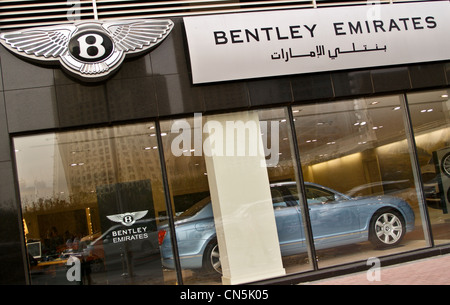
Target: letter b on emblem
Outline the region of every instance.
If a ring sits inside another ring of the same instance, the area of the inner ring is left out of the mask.
[[[113,51],[113,43],[111,39],[105,34],[100,32],[82,32],[72,38],[69,44],[69,50],[72,55],[78,60],[84,62],[96,62],[101,61],[107,58]]]
[[[96,34],[87,34],[79,37],[77,40],[79,44],[80,51],[79,56],[86,59],[96,59],[100,58],[104,55],[106,51],[104,46],[102,45],[103,41],[103,39],[100,35]],[[89,48],[93,50],[89,54],[88,50]]]

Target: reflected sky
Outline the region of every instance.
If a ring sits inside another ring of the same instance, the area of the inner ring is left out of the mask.
[[[61,156],[58,148],[56,135],[52,133],[37,135],[29,137],[20,137],[14,138],[14,144],[19,182],[22,203],[24,206],[28,202],[35,201],[39,198],[46,198],[57,197],[61,199],[66,199],[68,195],[68,189],[64,173],[64,169]]]

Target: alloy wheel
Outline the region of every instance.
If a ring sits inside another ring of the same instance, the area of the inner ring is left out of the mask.
[[[396,243],[402,238],[403,230],[403,225],[401,220],[398,216],[394,214],[389,212],[385,212],[378,217],[375,222],[375,233],[380,242],[386,245],[391,245]]]
[[[220,257],[219,248],[217,244],[215,244],[211,251],[210,258],[210,262],[213,269],[220,274],[222,274],[222,270],[221,266]]]

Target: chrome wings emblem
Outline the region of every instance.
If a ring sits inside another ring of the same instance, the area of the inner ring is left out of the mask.
[[[114,222],[118,222],[126,226],[130,226],[134,224],[136,221],[144,217],[148,212],[148,210],[144,210],[146,211],[129,212],[121,214],[110,215],[106,216],[108,219]]]
[[[73,24],[42,27],[3,33],[0,36],[0,42],[7,48],[17,54],[37,61],[52,62],[60,62],[65,69],[73,74],[84,79],[94,81],[102,79],[120,66],[126,55],[137,54],[148,50],[158,45],[168,36],[173,27],[173,22],[167,19],[163,20],[156,19],[152,20],[140,20],[96,21],[84,21]]]

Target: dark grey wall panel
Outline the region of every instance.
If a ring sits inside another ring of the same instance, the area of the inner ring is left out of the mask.
[[[273,104],[282,103],[292,102],[293,100],[291,85],[289,78],[278,78],[276,79],[268,79],[260,80],[248,81],[248,86],[250,98],[250,102],[252,106],[267,105]]]
[[[247,108],[249,105],[249,97],[246,82],[229,82],[231,83],[226,83],[209,85],[200,87],[203,94],[204,103],[205,111],[217,111],[229,109],[236,109]]]
[[[188,64],[187,46],[185,45],[184,36],[184,31],[182,23],[182,18],[171,18],[175,25],[169,36],[155,49],[150,54],[152,67],[154,75],[184,74],[190,73],[190,68]]]
[[[154,76],[155,81],[157,96],[159,116],[164,116],[181,114],[185,113],[202,112],[204,111],[204,105],[201,91],[201,87],[197,86],[195,87],[190,85],[190,77],[186,74],[173,74],[169,75]]]
[[[427,64],[410,66],[408,69],[410,74],[412,87],[416,89],[423,88],[438,86],[445,86],[446,82],[445,69],[443,64],[439,63],[431,63]]]
[[[7,127],[7,123],[5,107],[4,98],[3,92],[0,92],[0,162],[3,161],[7,161],[11,160],[11,156],[10,143],[9,135]]]
[[[106,85],[109,114],[111,121],[115,121],[155,117],[158,115],[158,111],[155,86],[153,77],[143,77],[139,78],[119,79],[111,79]]]
[[[5,90],[11,90],[37,87],[50,86],[54,84],[53,71],[52,67],[45,68],[21,59],[7,51],[2,45],[0,48],[0,55],[2,63],[3,85]]]
[[[335,97],[343,97],[355,95],[365,95],[374,93],[371,76],[369,71],[364,70],[362,71],[353,71],[333,72],[331,75]]]
[[[371,75],[375,92],[385,92],[412,89],[411,85],[408,68],[406,67],[395,67],[391,68],[383,68],[371,70]]]
[[[317,74],[309,74],[296,76],[291,78],[294,101],[307,101],[311,100],[332,98],[334,97],[333,88],[331,77],[330,73],[321,73]]]
[[[27,278],[25,268],[24,255],[23,251],[24,247],[24,241],[20,216],[15,190],[12,163],[11,161],[0,162],[0,284],[25,284]]]
[[[91,124],[101,123],[109,121],[106,97],[106,91],[105,84],[86,85],[82,84],[72,84],[70,85],[60,85],[56,86],[57,105],[60,124],[61,127],[67,127]]]
[[[9,132],[17,132],[30,131],[44,129],[55,128],[59,126],[56,105],[55,89],[53,85],[49,87],[40,87],[16,90],[5,91],[5,99],[7,115],[7,119]]]

